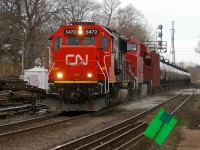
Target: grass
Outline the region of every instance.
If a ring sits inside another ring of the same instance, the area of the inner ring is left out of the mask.
[[[188,125],[188,122],[184,116],[183,117],[178,119],[178,122],[175,127],[172,133],[170,143],[172,144],[169,144],[169,148],[167,149],[172,150],[176,149],[177,144],[178,144],[181,139],[181,130],[182,126],[184,126]]]

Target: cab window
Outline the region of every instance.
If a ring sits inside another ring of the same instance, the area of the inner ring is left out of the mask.
[[[60,37],[56,37],[55,41],[56,49],[57,50],[59,50],[62,44],[62,38]]]
[[[71,37],[67,38],[67,45],[80,45],[80,38],[78,37]]]
[[[96,37],[84,37],[83,40],[83,45],[96,45]]]
[[[101,46],[102,50],[108,50],[108,37],[104,36],[102,36],[101,41]]]
[[[128,43],[127,46],[127,50],[137,50],[137,45],[136,44],[132,44]]]

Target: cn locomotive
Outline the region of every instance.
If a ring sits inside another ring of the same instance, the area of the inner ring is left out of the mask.
[[[190,75],[187,71],[183,69],[160,60],[160,55],[155,52],[150,50],[147,46],[132,38],[125,38],[116,32],[116,31],[91,22],[83,22],[79,23],[73,23],[70,25],[63,25],[54,33],[50,39],[51,41],[51,47],[49,53],[49,87],[47,103],[51,111],[97,111],[117,102],[123,102],[142,95],[146,95],[163,87],[171,87],[177,85],[190,83]]]

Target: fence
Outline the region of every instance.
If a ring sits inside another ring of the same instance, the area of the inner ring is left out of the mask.
[[[10,62],[4,61],[0,61],[0,79],[2,79],[0,80],[5,79],[10,76],[15,76],[19,77],[19,76],[21,72],[21,64],[17,63]]]

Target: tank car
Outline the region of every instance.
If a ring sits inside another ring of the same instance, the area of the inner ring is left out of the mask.
[[[161,82],[161,86],[165,87],[174,86],[178,86],[186,84],[189,84],[191,81],[191,77],[190,73],[186,70],[174,64],[170,64],[169,62],[161,61],[160,64],[161,76],[160,78]]]

